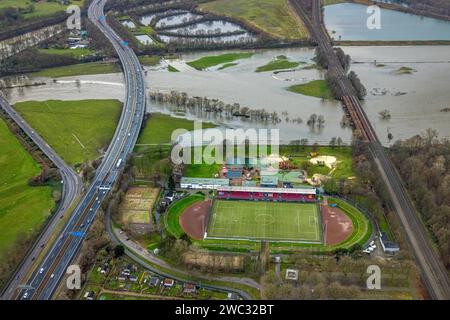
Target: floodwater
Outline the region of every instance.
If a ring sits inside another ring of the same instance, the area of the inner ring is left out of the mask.
[[[240,42],[245,43],[252,42],[256,41],[256,37],[255,37],[248,33],[239,34],[222,36],[215,36],[200,38],[192,38],[173,36],[163,35],[159,35],[159,37],[162,41],[166,43],[175,42],[191,42],[196,41],[194,42],[217,43],[227,43]]]
[[[238,25],[225,21],[218,20],[210,21],[195,24],[187,26],[183,28],[173,29],[169,31],[177,33],[182,33],[195,34],[200,32],[203,33],[213,32],[216,33],[225,33],[230,32],[241,31],[245,30]]]
[[[146,26],[149,26],[152,20],[156,15],[157,14],[149,14],[151,15],[146,15],[141,17],[140,19],[140,23],[141,23]]]
[[[185,92],[190,96],[198,96],[218,99],[230,104],[238,103],[243,107],[277,112],[283,120],[279,124],[256,123],[238,118],[229,119],[206,113],[201,114],[189,113],[182,116],[192,119],[205,119],[227,127],[279,128],[282,142],[305,138],[311,143],[327,144],[332,137],[341,137],[345,142],[350,142],[351,130],[340,125],[343,114],[342,107],[338,101],[315,98],[292,93],[285,90],[287,86],[324,78],[323,72],[315,69],[303,70],[303,64],[295,70],[276,74],[271,72],[255,73],[256,68],[267,63],[276,56],[283,54],[293,61],[301,61],[310,64],[315,50],[307,48],[258,50],[252,58],[239,60],[237,66],[220,70],[216,66],[204,71],[196,71],[184,62],[217,53],[213,52],[196,53],[184,55],[181,60],[170,62],[182,72],[168,72],[165,61],[161,66],[148,68],[147,84],[152,91],[169,92],[173,90]],[[344,47],[345,52],[351,55],[353,62],[351,68],[358,74],[368,91],[368,95],[363,105],[382,142],[388,145],[387,132],[393,133],[394,139],[407,138],[420,133],[430,127],[438,130],[441,137],[450,137],[450,112],[440,112],[441,109],[450,107],[450,91],[448,87],[450,68],[450,46],[431,46],[385,47]],[[62,79],[57,83],[47,80],[47,85],[27,88],[20,92],[16,89],[12,90],[9,99],[13,101],[60,99],[64,100],[124,98],[123,76],[118,74],[73,77]],[[324,128],[311,129],[306,122],[312,113],[325,116]],[[160,105],[150,102],[149,110],[180,116],[179,111],[166,105]],[[379,113],[387,108],[391,114],[391,120],[382,120]],[[411,74],[402,74],[397,71],[402,67],[412,68]],[[304,121],[300,124],[291,122],[298,116]],[[81,80],[80,84],[75,83],[77,79]],[[373,63],[376,58],[378,66]],[[286,117],[292,120],[287,122]]]
[[[126,21],[122,21],[122,25],[131,29],[135,29],[136,27],[135,23],[133,21],[129,20],[124,20]]]
[[[147,45],[154,43],[154,41],[150,36],[146,35],[135,35],[136,39],[142,43],[142,44]]]
[[[368,14],[366,5],[347,3],[324,6],[324,12],[325,24],[331,36],[338,40],[384,40],[388,41],[399,40],[450,40],[450,22],[386,9],[381,9],[380,22],[381,22],[380,29],[369,29],[367,26],[367,20],[373,14]]]
[[[156,24],[157,28],[165,26],[166,27],[179,24],[193,20],[199,19],[203,17],[202,16],[188,12],[189,13],[184,13],[177,15],[166,17],[159,20]]]

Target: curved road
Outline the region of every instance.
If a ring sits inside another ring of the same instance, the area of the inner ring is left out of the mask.
[[[52,216],[41,233],[20,264],[6,286],[3,291],[2,299],[10,299],[16,288],[20,286],[21,282],[31,267],[35,258],[38,256],[50,239],[61,218],[65,213],[73,204],[76,198],[80,195],[82,188],[82,182],[80,178],[73,169],[64,162],[58,155],[28,124],[0,94],[0,106],[8,115],[22,130],[41,150],[55,165],[58,168],[61,175],[63,186],[62,197],[56,212]]]
[[[46,255],[41,263],[32,274],[26,288],[21,289],[15,298],[23,300],[37,299],[46,300],[51,298],[60,281],[65,274],[68,267],[78,252],[88,229],[92,223],[102,202],[108,195],[112,187],[117,180],[124,165],[136,142],[141,128],[146,105],[145,90],[145,84],[141,66],[135,54],[107,24],[103,12],[106,0],[96,0],[90,5],[88,13],[89,18],[102,32],[110,41],[114,47],[121,61],[125,76],[127,90],[127,94],[119,123],[112,141],[92,183],[84,197],[77,207],[52,247]]]

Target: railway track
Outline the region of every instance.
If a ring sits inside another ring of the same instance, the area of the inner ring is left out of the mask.
[[[304,11],[299,0],[289,0],[296,13],[302,18],[316,43],[328,60],[328,73],[336,79],[340,90],[343,94],[341,98],[344,110],[351,120],[361,139],[367,143],[377,168],[389,191],[395,211],[402,224],[410,248],[420,269],[422,277],[432,299],[450,300],[450,280],[449,275],[432,244],[421,218],[409,196],[400,176],[382,146],[357,96],[353,87],[335,53],[328,33],[323,23],[320,0],[311,0],[311,17]]]

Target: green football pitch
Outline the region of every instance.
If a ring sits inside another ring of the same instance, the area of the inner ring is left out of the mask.
[[[251,201],[241,201],[215,200],[208,225],[208,231],[207,238],[243,239],[277,241],[304,242],[320,243],[322,239],[321,225],[319,217],[319,212],[317,204],[303,203],[257,202]]]

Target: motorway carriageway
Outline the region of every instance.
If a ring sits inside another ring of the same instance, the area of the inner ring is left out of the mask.
[[[51,249],[44,258],[42,263],[34,271],[26,287],[19,291],[16,298],[23,300],[39,299],[46,300],[51,298],[71,262],[79,250],[88,229],[92,223],[102,202],[108,195],[112,187],[117,180],[127,159],[127,155],[131,153],[141,128],[146,106],[145,85],[141,66],[135,54],[119,36],[108,26],[103,12],[106,0],[92,2],[88,11],[88,17],[104,34],[111,42],[120,58],[125,76],[127,91],[126,100],[117,129],[101,165],[88,191],[76,209]]]

